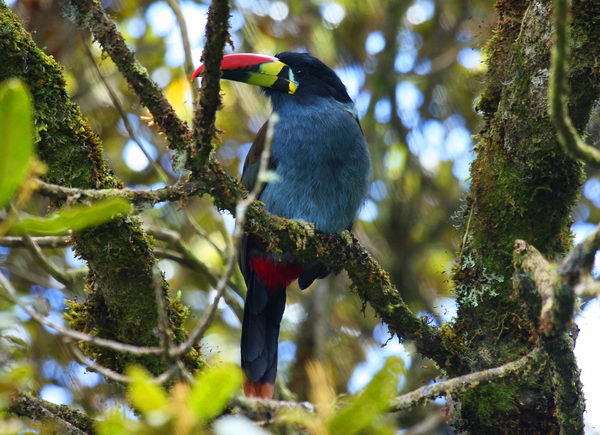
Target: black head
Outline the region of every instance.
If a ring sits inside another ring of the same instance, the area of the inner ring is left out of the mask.
[[[321,61],[307,53],[287,52],[283,52],[274,56],[282,62],[289,66],[298,85],[297,90],[291,98],[315,96],[326,97],[331,97],[343,103],[348,103],[352,102],[343,83],[334,71]],[[266,88],[267,95],[278,91]]]

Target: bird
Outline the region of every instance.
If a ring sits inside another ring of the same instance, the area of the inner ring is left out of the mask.
[[[287,51],[272,56],[244,53],[225,55],[221,63],[221,78],[259,86],[272,102],[272,114],[258,132],[243,165],[241,181],[248,190],[252,190],[257,181],[261,157],[270,123],[272,123],[271,155],[268,168],[276,174],[274,179],[265,184],[258,197],[270,213],[286,218],[312,223],[316,230],[326,233],[338,233],[344,230],[350,230],[367,195],[370,176],[370,155],[354,104],[339,76],[327,65],[309,53]],[[277,256],[267,251],[265,244],[257,236],[246,234],[242,238],[239,257],[240,268],[247,287],[241,335],[241,365],[245,375],[243,388],[246,396],[272,399],[277,369],[279,332],[286,301],[286,288],[297,279],[300,290],[308,288],[314,280],[325,278],[330,272],[327,266],[317,261],[299,262],[289,252]],[[204,65],[200,65],[193,74],[192,79],[204,73]]]

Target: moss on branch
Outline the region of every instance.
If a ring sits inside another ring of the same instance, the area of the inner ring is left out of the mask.
[[[118,31],[115,24],[108,16],[98,1],[94,0],[65,0],[63,9],[66,16],[71,20],[89,29],[95,38],[109,55],[143,104],[151,113],[156,123],[166,135],[171,148],[181,153],[188,152],[189,132],[187,124],[180,119],[171,105],[164,96],[159,86],[150,79],[148,72],[137,60],[132,52],[127,46],[122,36]]]
[[[512,296],[512,255],[515,240],[522,239],[536,246],[547,259],[562,255],[569,249],[572,239],[570,229],[571,215],[583,178],[581,164],[564,154],[547,111],[547,94],[552,38],[551,1],[499,0],[496,5],[499,17],[493,36],[485,48],[488,68],[485,89],[477,106],[486,120],[475,147],[477,156],[471,168],[472,184],[468,199],[472,217],[466,237],[467,243],[454,271],[459,307],[459,317],[454,333],[465,338],[470,350],[480,356],[478,364],[483,367],[515,359],[529,346],[536,329],[523,300]],[[569,105],[574,124],[580,133],[586,124],[593,104],[600,94],[600,71],[596,66],[600,53],[598,17],[598,2],[594,0],[573,1],[573,14],[571,50],[573,59],[568,75],[572,89]],[[521,386],[517,391],[520,398],[534,391],[539,398],[538,404],[532,405],[525,401],[511,411],[492,410],[490,419],[501,419],[507,431],[514,431],[521,427],[535,427],[538,432],[555,432],[559,425],[554,415],[554,403],[550,377],[541,375],[539,382]],[[485,430],[484,422],[473,419],[465,429],[478,433]],[[480,401],[462,408],[465,416],[478,414],[471,408],[486,404]],[[530,426],[532,415],[536,415],[534,426]]]
[[[71,435],[94,434],[94,421],[84,413],[75,408],[64,405],[57,405],[39,398],[27,393],[16,393],[11,398],[7,410],[11,413],[15,415],[49,423],[50,427],[54,427],[57,433]]]
[[[195,109],[194,120],[194,130],[195,146],[189,161],[189,165],[193,172],[201,171],[208,159],[213,148],[212,142],[216,134],[215,122],[216,114],[215,108],[221,106],[220,90],[221,62],[223,55],[223,51],[226,41],[231,43],[228,28],[228,20],[230,12],[229,0],[213,0],[210,6],[207,19],[206,40],[201,60],[205,68],[205,72],[201,87],[199,100]]]
[[[558,422],[562,434],[574,434],[583,433],[583,412],[585,407],[580,375],[573,351],[574,343],[568,332],[572,325],[575,303],[575,295],[571,280],[559,273],[559,267],[547,261],[538,250],[519,239],[515,244],[514,254],[515,274],[515,282],[522,292],[530,286],[519,283],[524,279],[532,280],[534,297],[540,299],[535,305],[540,307],[538,333],[543,346],[550,359]],[[563,264],[562,269],[572,263],[570,254]],[[581,251],[578,246],[570,252]]]

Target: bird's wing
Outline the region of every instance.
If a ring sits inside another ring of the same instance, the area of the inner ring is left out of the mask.
[[[241,180],[245,187],[249,190],[253,189],[257,179],[260,165],[261,156],[264,148],[269,123],[268,119],[260,129],[246,157],[243,168]],[[271,163],[268,168],[273,169]],[[262,192],[260,192],[258,196],[259,197]]]
[[[358,112],[355,107],[356,106],[352,103],[347,103],[349,104],[343,104],[343,108],[352,116],[357,123],[361,132],[364,137],[364,132],[362,128],[358,114]]]

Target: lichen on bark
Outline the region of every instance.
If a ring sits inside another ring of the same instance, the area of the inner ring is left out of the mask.
[[[572,243],[570,228],[572,211],[583,179],[582,165],[564,154],[547,113],[547,93],[552,35],[550,1],[519,1],[501,0],[496,5],[499,17],[493,37],[485,48],[488,68],[486,86],[478,106],[485,120],[475,148],[477,156],[471,167],[472,184],[468,198],[470,208],[465,219],[466,243],[453,274],[459,306],[459,314],[455,329],[457,336],[468,337],[468,347],[481,357],[473,370],[514,359],[531,347],[535,328],[529,318],[524,302],[513,296],[513,280],[512,253],[515,239],[523,239],[533,245],[548,259],[563,255]],[[542,373],[519,386],[515,409],[494,408],[493,403],[497,394],[479,395],[477,400],[463,400],[463,428],[478,434],[492,423],[497,427],[499,418],[507,431],[528,427],[547,433],[557,431],[558,423],[552,411],[554,405],[549,378]],[[600,51],[599,37],[600,27],[589,24],[598,21],[598,1],[573,1],[572,46],[573,62],[569,73],[573,91],[570,98],[571,115],[580,131],[586,124],[593,103],[599,96],[600,73],[595,65]],[[534,390],[539,399],[535,404],[523,399]],[[491,418],[472,418],[467,425],[467,416],[475,417],[483,415]]]

